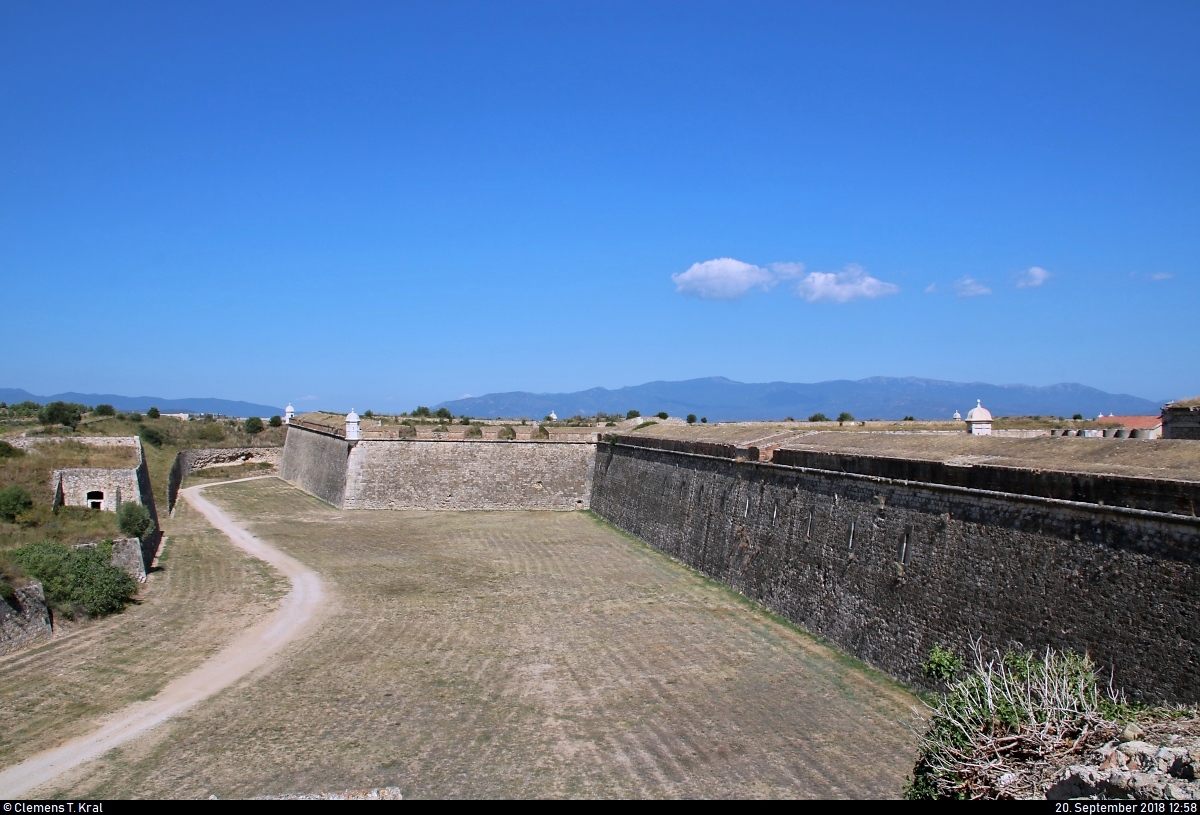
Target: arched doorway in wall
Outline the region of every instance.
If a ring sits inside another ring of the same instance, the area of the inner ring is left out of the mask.
[[[104,492],[96,490],[94,491],[89,491],[86,496],[87,504],[89,508],[98,510],[102,508],[102,504],[104,497]]]

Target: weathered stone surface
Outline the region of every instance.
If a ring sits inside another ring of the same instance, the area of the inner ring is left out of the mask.
[[[21,649],[53,636],[50,613],[45,600],[41,584],[34,582],[16,590],[14,599],[10,603],[0,599],[0,655]]]
[[[132,577],[140,583],[144,583],[147,579],[146,564],[143,552],[142,542],[136,538],[122,538],[113,540],[111,559],[112,565],[125,570]]]
[[[595,444],[540,441],[430,441],[418,440],[374,440],[359,442],[350,453],[344,507],[350,509],[451,509],[456,510],[511,509],[577,510],[589,507]]]
[[[949,645],[965,655],[972,638],[981,636],[985,649],[1014,647],[1086,650],[1098,664],[1115,669],[1115,683],[1142,701],[1200,701],[1200,520],[1176,516],[832,472],[821,472],[606,443],[598,449],[591,509],[619,527],[903,680],[923,685],[921,664],[934,644]]]
[[[332,434],[325,434],[293,425],[288,429],[280,471],[282,478],[338,508],[342,506],[346,487],[346,468],[351,446],[345,439]]]

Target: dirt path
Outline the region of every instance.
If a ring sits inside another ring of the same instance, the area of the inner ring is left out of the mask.
[[[247,630],[216,655],[191,672],[171,682],[152,698],[119,711],[96,731],[39,754],[0,772],[0,798],[14,798],[87,761],[91,760],[153,728],[254,672],[269,670],[273,657],[285,644],[309,631],[323,602],[323,587],[318,575],[297,560],[256,539],[200,494],[207,484],[186,489],[181,493],[210,523],[244,551],[276,568],[290,580],[291,590],[271,617]]]

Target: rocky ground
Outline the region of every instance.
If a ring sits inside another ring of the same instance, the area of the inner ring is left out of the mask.
[[[1151,725],[1144,729],[1133,725],[1126,727],[1120,736],[1088,752],[1085,761],[1065,767],[1047,792],[1047,798],[1053,800],[1077,799],[1200,800],[1200,720],[1193,719]]]

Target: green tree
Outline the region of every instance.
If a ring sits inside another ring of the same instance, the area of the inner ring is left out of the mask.
[[[413,416],[422,418],[429,417],[432,415],[430,408],[426,406],[418,406],[413,412]]]
[[[1078,413],[1077,413],[1073,415],[1072,419],[1077,421],[1082,420],[1084,418],[1082,414]]]
[[[0,490],[0,517],[10,522],[15,521],[17,515],[32,508],[33,504],[29,491],[21,485],[13,484]]]
[[[98,416],[107,417],[115,416],[116,412],[114,407],[110,404],[101,404],[96,406],[94,413]]]
[[[687,424],[694,424],[697,420],[697,416],[693,413],[689,413],[686,418]]]
[[[842,422],[851,422],[855,421],[854,417],[850,412],[844,411],[839,414],[837,421]]]
[[[824,413],[818,412],[811,415],[808,419],[809,422],[822,422],[829,421],[828,417]]]
[[[447,420],[452,420],[452,415],[449,409],[442,407],[435,410],[434,416],[440,419]]]
[[[364,412],[363,417],[364,418],[373,418],[374,414],[372,410],[369,409]]]
[[[661,411],[656,414],[657,418],[664,420],[669,418],[669,414],[665,411]]]
[[[73,429],[78,425],[82,417],[82,406],[74,403],[55,401],[44,406],[38,413],[38,420],[44,425],[60,425],[69,427]]]
[[[640,411],[631,409],[626,414],[626,419],[633,419],[641,417]]]
[[[154,419],[160,418],[160,412],[158,408],[152,405],[146,413],[147,418]]]
[[[256,416],[254,417],[249,417],[244,424],[244,431],[249,434],[254,434],[261,433],[264,429],[264,424],[261,418]]]
[[[707,423],[707,418],[705,417],[701,417],[700,422],[703,424]]]
[[[118,527],[123,534],[141,538],[150,531],[152,524],[152,519],[147,509],[141,503],[127,502],[122,504],[118,514]]]
[[[282,418],[278,415],[274,415],[270,417],[270,418],[268,423],[270,427],[277,428],[282,426]]]
[[[903,419],[903,421],[915,421],[915,420],[914,416],[910,415],[906,415]]]

